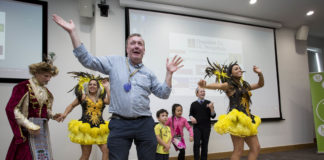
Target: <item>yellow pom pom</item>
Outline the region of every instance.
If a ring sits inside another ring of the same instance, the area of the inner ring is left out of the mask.
[[[90,135],[86,134],[85,135],[83,141],[84,145],[90,145],[94,143],[95,141],[94,140]]]
[[[251,118],[248,117],[248,116],[241,112],[241,113],[238,114],[239,123],[240,123],[245,126],[249,126],[251,123]]]
[[[254,118],[256,126],[258,127],[261,123],[261,120],[259,116],[255,116]]]
[[[107,124],[100,124],[100,127],[99,134],[102,135],[108,134],[108,128]]]
[[[96,144],[106,144],[107,142],[107,136],[101,136],[103,137],[98,137],[96,140]]]
[[[80,127],[80,131],[84,133],[89,133],[90,131],[89,132],[90,128],[90,124],[86,123],[82,123],[82,125]]]
[[[80,124],[81,124],[83,123],[77,120],[71,120],[68,125],[68,130],[73,134],[78,134],[80,130],[79,129]]]
[[[229,122],[228,117],[225,116],[227,115],[220,115],[219,118],[218,122],[214,124],[214,129],[217,133],[222,134],[223,134],[227,133],[227,129],[229,125],[230,120]]]
[[[235,109],[233,109],[227,116],[229,120],[230,120],[234,123],[237,123],[238,119],[237,120],[238,111]]]
[[[73,128],[71,127],[75,126],[78,121],[76,120],[71,120],[68,124],[68,129]]]
[[[226,117],[226,115],[220,115],[218,119],[220,120],[218,121],[225,119]]]
[[[73,134],[78,134],[79,132],[79,126],[76,126],[72,128],[73,129],[69,131]]]
[[[83,141],[84,137],[84,134],[80,133],[79,134],[74,136],[70,137],[70,140],[75,143],[79,143],[79,144]]]
[[[72,142],[77,143],[83,145],[102,144],[106,144],[107,142],[108,135],[109,131],[108,127],[109,123],[109,121],[105,121],[105,123],[104,124],[100,124],[99,127],[95,127],[91,128],[89,123],[84,123],[81,121],[75,120],[71,120],[68,125],[69,133],[70,131],[69,135],[68,135],[71,141]]]
[[[234,109],[226,115],[220,115],[219,118],[218,122],[214,124],[214,129],[217,133],[222,134],[229,133],[233,135],[243,137],[255,135],[257,134],[257,128],[260,124],[261,123],[261,119],[257,116],[254,117],[255,123],[252,123],[252,119],[244,113],[237,110],[238,109]]]
[[[95,138],[97,138],[99,133],[99,128],[98,127],[94,127],[90,129],[90,135]]]

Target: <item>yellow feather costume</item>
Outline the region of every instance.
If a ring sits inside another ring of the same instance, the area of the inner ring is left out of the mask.
[[[76,75],[75,77],[79,78],[79,82],[75,88],[75,93],[82,107],[82,117],[78,120],[71,120],[68,125],[69,137],[72,142],[77,143],[83,145],[102,144],[106,144],[109,132],[109,127],[108,129],[109,121],[103,121],[102,115],[105,105],[103,101],[106,95],[106,93],[103,87],[101,82],[102,78],[98,77],[93,77],[95,76],[82,72],[69,72]],[[87,90],[89,81],[93,79],[99,82],[98,95],[97,93],[98,98],[97,102],[93,102],[88,96],[82,101],[81,98],[83,94],[87,95]]]
[[[231,75],[230,71],[232,66],[237,65],[237,63],[235,62],[228,65],[222,65],[215,63],[211,63],[207,57],[207,60],[210,66],[206,68],[206,76],[216,76],[216,83],[228,83],[232,87],[235,92],[232,96],[229,97],[230,102],[229,109],[229,114],[220,115],[218,119],[217,123],[214,124],[214,130],[220,134],[224,134],[228,133],[235,136],[244,137],[256,135],[258,133],[257,128],[260,125],[261,121],[260,117],[252,115],[250,112],[250,98],[251,94],[250,89],[250,85],[245,81],[241,77],[240,84],[235,83],[232,79],[230,75]]]

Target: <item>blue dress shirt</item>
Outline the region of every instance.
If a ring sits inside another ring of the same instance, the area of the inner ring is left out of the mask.
[[[156,96],[163,99],[167,99],[170,95],[171,89],[166,83],[160,83],[157,78],[152,71],[143,65],[137,65],[135,69],[130,60],[123,56],[104,56],[100,57],[92,56],[86,49],[83,44],[73,50],[74,54],[78,59],[83,66],[90,69],[109,75],[110,81],[111,96],[109,108],[109,112],[117,114],[126,117],[151,116],[149,95],[152,93]],[[132,73],[136,69],[141,68],[135,75],[130,78],[131,89],[128,93],[124,89],[124,84],[128,82],[129,77],[130,73],[125,60],[129,61],[129,67]]]

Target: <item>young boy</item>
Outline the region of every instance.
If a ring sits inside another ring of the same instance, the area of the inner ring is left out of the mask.
[[[159,109],[161,110],[157,111],[156,115],[159,121],[159,122],[154,128],[158,143],[156,153],[156,160],[168,160],[169,158],[169,152],[171,141],[171,131],[169,127],[165,125],[168,119],[168,112],[164,109]]]

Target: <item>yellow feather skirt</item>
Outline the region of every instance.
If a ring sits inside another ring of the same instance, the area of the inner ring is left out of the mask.
[[[232,111],[227,114],[223,115],[220,115],[218,122],[214,124],[214,129],[217,133],[221,134],[225,134],[228,133],[235,136],[244,137],[256,135],[258,133],[257,128],[260,125],[261,121],[260,117],[256,116],[254,116],[255,123],[252,123],[252,119],[244,113],[237,110],[238,109],[233,109]]]
[[[100,124],[99,128],[97,127],[95,127],[91,128],[89,123],[83,123],[82,121],[76,120],[71,120],[68,125],[69,135],[71,142],[77,143],[83,145],[102,144],[106,144],[107,142],[107,138],[109,134],[109,128],[108,130],[109,121],[105,121],[105,124]]]

